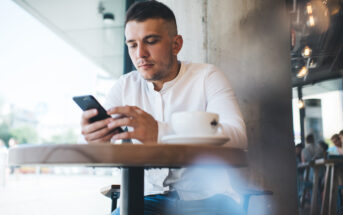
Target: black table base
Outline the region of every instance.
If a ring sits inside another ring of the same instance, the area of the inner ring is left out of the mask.
[[[120,211],[122,215],[144,215],[144,167],[129,167],[122,169],[122,176],[121,199],[122,201]]]

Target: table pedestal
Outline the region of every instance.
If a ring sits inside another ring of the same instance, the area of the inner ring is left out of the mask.
[[[121,201],[122,199],[120,210],[121,215],[144,215],[144,167],[129,167],[127,168],[123,168],[122,170]]]

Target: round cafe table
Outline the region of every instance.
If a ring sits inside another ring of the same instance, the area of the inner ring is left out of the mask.
[[[221,166],[240,167],[247,166],[247,158],[246,151],[238,149],[222,146],[191,144],[192,145],[182,144],[105,144],[62,144],[46,145],[26,145],[10,149],[9,152],[9,161],[10,165],[79,165],[97,167],[95,166],[122,167],[122,174],[121,197],[122,198],[121,211],[121,215],[143,215],[144,201],[144,169],[151,168],[159,168],[170,167],[174,168],[185,167],[190,165],[209,166]]]

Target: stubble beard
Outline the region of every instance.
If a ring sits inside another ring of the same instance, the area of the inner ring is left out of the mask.
[[[145,78],[146,81],[161,81],[168,77],[172,68],[174,62],[173,61],[173,57],[174,56],[170,55],[168,63],[163,65],[163,68],[162,68],[154,73],[153,75],[152,73],[152,77],[148,78]]]

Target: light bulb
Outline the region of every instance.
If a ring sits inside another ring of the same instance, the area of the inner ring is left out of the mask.
[[[310,16],[311,15],[313,11],[312,10],[312,6],[309,2],[306,7],[307,12]]]
[[[308,24],[311,28],[312,27],[315,25],[315,21],[313,15],[310,15],[308,20]]]
[[[308,70],[306,66],[303,66],[297,74],[297,78],[301,78],[305,77],[308,73]]]
[[[305,46],[303,50],[302,51],[302,56],[305,58],[307,58],[311,56],[312,50],[309,46]]]
[[[301,109],[305,107],[304,101],[301,99],[299,100],[298,101],[298,108]]]

